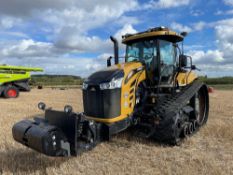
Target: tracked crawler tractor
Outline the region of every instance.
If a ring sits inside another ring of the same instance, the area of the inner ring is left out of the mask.
[[[31,77],[30,72],[41,72],[44,70],[40,68],[33,68],[18,66],[0,65],[0,96],[2,96],[6,98],[14,98],[18,97],[19,93],[19,91],[30,91],[29,81]]]
[[[98,143],[110,140],[112,136],[131,127],[132,134],[137,136],[150,139],[154,139],[160,142],[173,145],[180,144],[183,138],[190,136],[206,123],[208,118],[209,104],[208,88],[205,84],[199,81],[195,71],[196,67],[192,63],[192,58],[183,54],[183,40],[187,33],[179,34],[164,27],[158,27],[136,34],[123,36],[123,42],[126,46],[126,53],[124,63],[119,63],[118,50],[118,43],[112,36],[111,39],[114,43],[115,61],[114,65],[111,65],[111,57],[107,61],[107,68],[94,73],[86,79],[83,85],[83,98],[84,112],[80,113],[73,112],[71,106],[65,106],[64,111],[56,111],[46,107],[45,103],[39,103],[39,108],[45,111],[45,117],[32,120],[24,120],[17,123],[13,126],[13,136],[15,140],[37,151],[50,156],[63,156],[76,155],[84,151],[93,149]]]

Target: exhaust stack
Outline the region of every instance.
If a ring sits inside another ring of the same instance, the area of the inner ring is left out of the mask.
[[[118,64],[119,62],[119,48],[117,39],[112,36],[110,36],[111,41],[114,43],[114,50],[115,64]]]

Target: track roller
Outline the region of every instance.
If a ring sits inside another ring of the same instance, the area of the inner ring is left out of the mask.
[[[189,135],[192,135],[194,131],[193,123],[191,121],[188,126],[188,131]]]
[[[183,129],[183,136],[184,138],[188,137],[189,134],[189,130],[188,125],[185,125]]]

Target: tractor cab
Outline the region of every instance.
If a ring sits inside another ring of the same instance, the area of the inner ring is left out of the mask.
[[[169,30],[169,29],[162,27],[151,29],[145,32],[140,33],[133,35],[127,35],[123,36],[123,43],[126,44],[126,49],[125,62],[141,62],[145,67],[147,75],[149,79],[148,79],[152,84],[156,84],[165,85],[171,84],[176,71],[178,65],[177,42],[183,41],[183,36]]]

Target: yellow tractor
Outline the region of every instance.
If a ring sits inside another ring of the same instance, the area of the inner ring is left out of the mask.
[[[188,34],[184,32],[180,34],[164,27],[156,27],[140,33],[124,35],[122,41],[126,46],[125,59],[124,63],[119,63],[118,48],[118,44],[117,39],[110,37],[114,44],[115,63],[111,66],[111,56],[107,61],[107,68],[94,73],[87,78],[83,84],[83,98],[84,112],[80,113],[73,112],[72,107],[68,105],[64,106],[64,111],[56,111],[46,107],[44,103],[38,103],[39,109],[45,110],[45,118],[34,118],[34,120],[24,120],[17,123],[13,126],[13,136],[15,140],[37,151],[50,156],[65,156],[76,155],[90,149],[94,148],[98,143],[110,140],[113,135],[130,128],[131,133],[139,137],[155,140],[164,144],[168,144],[175,145],[180,144],[185,137],[190,136],[196,132],[207,122],[209,109],[209,100],[208,89],[206,85],[198,80],[195,70],[197,70],[196,66],[192,64],[192,57],[183,54],[183,39]]]

